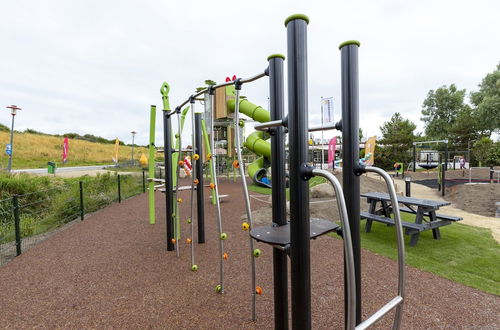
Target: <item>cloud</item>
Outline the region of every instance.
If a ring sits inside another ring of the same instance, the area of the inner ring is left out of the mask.
[[[145,1],[137,2],[99,1],[71,2],[59,0],[47,2],[29,1],[11,1],[0,4],[0,43],[3,47],[0,65],[0,98],[6,105],[16,104],[24,109],[16,119],[16,129],[32,128],[51,133],[78,132],[131,141],[131,130],[137,131],[136,143],[147,144],[149,132],[149,106],[155,104],[162,109],[159,89],[165,80],[172,85],[170,100],[172,108],[184,100],[207,78],[222,82],[227,75],[250,76],[262,71],[267,65],[266,57],[272,53],[286,53],[286,32],[283,22],[290,13],[303,12],[309,15],[311,21],[308,27],[309,96],[310,125],[319,125],[320,97],[334,97],[335,119],[340,118],[340,55],[337,44],[348,39],[360,39],[360,123],[366,135],[380,134],[378,127],[396,111],[423,127],[419,120],[422,101],[429,90],[453,83],[472,91],[485,75],[494,69],[499,60],[500,48],[497,20],[500,4],[496,1],[467,2],[463,1],[422,1],[410,3],[397,1],[318,2],[288,1],[217,2],[197,1]],[[255,103],[267,106],[268,82],[264,79],[244,88],[243,94]],[[162,142],[161,132],[162,126],[159,110],[157,121],[157,140]],[[10,114],[0,111],[0,123],[10,123]],[[190,123],[186,123],[186,132],[190,131]]]

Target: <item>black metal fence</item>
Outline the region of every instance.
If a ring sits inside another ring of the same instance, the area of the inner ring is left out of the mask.
[[[9,198],[0,200],[0,266],[17,256],[27,249],[42,241],[75,221],[84,221],[85,215],[103,208],[115,202],[119,202],[136,195],[145,192],[147,172],[133,175],[119,175],[103,176],[96,180],[89,178],[83,178],[82,181],[66,184],[56,187],[20,195],[13,195]]]

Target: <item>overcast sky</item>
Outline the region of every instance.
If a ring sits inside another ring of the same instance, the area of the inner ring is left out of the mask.
[[[31,128],[44,132],[61,134],[68,132],[99,135],[111,139],[117,137],[127,143],[131,142],[131,130],[137,131],[136,143],[147,144],[149,132],[149,105],[155,104],[161,109],[160,87],[165,80],[171,85],[170,99],[172,108],[184,100],[208,78],[221,83],[229,75],[247,77],[263,71],[267,65],[266,57],[273,53],[286,54],[286,31],[283,22],[290,14],[303,13],[309,16],[308,38],[309,76],[309,109],[311,125],[320,123],[320,97],[334,97],[335,120],[340,118],[340,53],[337,45],[346,40],[355,39],[360,41],[360,124],[366,135],[380,135],[379,126],[397,112],[417,123],[419,132],[424,129],[420,117],[421,105],[429,90],[454,83],[460,88],[475,90],[485,75],[494,70],[500,59],[500,1],[437,1],[259,1],[31,1],[1,1],[0,8],[0,104],[4,110],[0,112],[0,123],[10,125],[11,116],[4,106],[15,104],[24,108],[16,118],[16,130]],[[268,83],[267,78],[244,87],[242,94],[254,103],[267,107]],[[160,121],[157,125],[157,140],[162,141]]]

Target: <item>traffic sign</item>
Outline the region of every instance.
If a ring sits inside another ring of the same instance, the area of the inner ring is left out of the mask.
[[[6,144],[6,148],[5,151],[7,155],[11,156],[12,154],[12,148],[11,144]]]

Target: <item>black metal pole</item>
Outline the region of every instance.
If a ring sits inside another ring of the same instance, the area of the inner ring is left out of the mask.
[[[311,297],[310,274],[310,238],[308,178],[304,175],[307,164],[308,148],[308,83],[307,60],[307,26],[309,19],[304,15],[292,15],[286,19],[285,24],[287,31],[288,83],[289,137],[290,197],[290,233],[291,245],[290,249],[291,267],[291,294],[292,316],[292,328],[306,330],[311,328]]]
[[[83,190],[83,182],[81,181],[80,180],[79,185],[80,209],[80,215],[82,222],[84,219],[84,207]]]
[[[172,171],[172,152],[171,139],[172,135],[171,120],[168,112],[163,110],[164,139],[164,149],[165,187],[166,215],[166,227],[167,251],[171,251],[174,250],[174,243],[172,242],[173,236],[172,216],[173,208],[173,194]]]
[[[121,203],[121,187],[120,176],[118,173],[117,177],[117,181],[118,197],[118,202]]]
[[[446,173],[448,165],[448,160],[449,156],[448,149],[448,142],[446,142],[445,145],[445,159],[444,166],[442,174],[442,196],[445,196],[446,184]]]
[[[341,74],[342,96],[342,129],[343,151],[343,190],[346,203],[352,240],[355,269],[356,295],[356,325],[361,322],[362,305],[361,294],[361,262],[360,239],[360,180],[357,172],[359,159],[359,108],[358,55],[359,42],[355,41],[347,41],[340,45],[341,55]],[[345,304],[347,304],[347,295],[345,291]],[[344,310],[347,311],[347,305]],[[346,287],[346,279],[344,281]]]
[[[13,205],[14,223],[15,229],[16,249],[16,254],[17,256],[21,255],[22,251],[21,250],[21,238],[20,219],[20,215],[19,204],[18,195],[13,195]]]
[[[271,131],[271,164],[272,192],[272,217],[273,221],[277,226],[286,225],[287,221],[286,217],[285,164],[284,127],[278,126]],[[274,303],[275,329],[288,329],[288,282],[287,253],[274,247],[273,252]],[[284,113],[284,56],[279,54],[268,56],[269,66],[270,96],[270,113],[271,121],[283,119]]]
[[[146,179],[145,181],[145,170],[143,167],[142,172],[142,180],[143,192],[144,194],[146,190],[145,183]]]
[[[417,145],[413,144],[413,172],[416,172],[416,146]]]
[[[406,177],[405,180],[405,196],[407,197],[411,197],[411,177]]]
[[[202,150],[202,129],[201,125],[202,115],[201,113],[195,113],[194,117],[195,123],[194,133],[195,135],[195,153],[200,156],[198,160],[196,160],[196,178],[198,179],[198,183],[196,187],[197,199],[198,241],[199,244],[205,243],[204,213],[204,202],[203,169],[202,156],[201,158]]]

